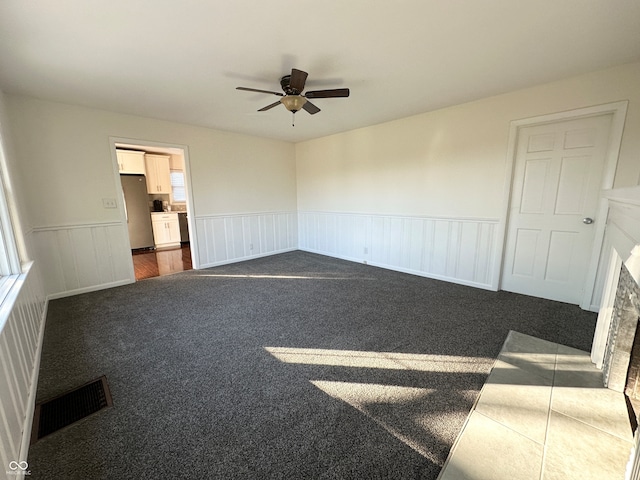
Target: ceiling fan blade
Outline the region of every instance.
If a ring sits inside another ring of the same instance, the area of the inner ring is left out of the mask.
[[[266,111],[272,108],[273,108],[281,103],[280,101],[277,101],[258,110],[258,112]]]
[[[237,90],[247,91],[254,92],[264,93],[268,94],[272,94],[280,96],[284,96],[284,94],[282,93],[258,89],[243,87],[236,87]]]
[[[308,74],[309,73],[293,68],[291,73],[289,87],[295,90],[299,93],[303,91]]]
[[[348,88],[338,88],[340,89],[335,89],[312,91],[306,92],[305,97],[308,98],[329,98],[344,97],[348,97],[350,92]]]
[[[315,114],[321,111],[317,106],[308,101],[306,101],[303,106],[302,108],[310,114]]]

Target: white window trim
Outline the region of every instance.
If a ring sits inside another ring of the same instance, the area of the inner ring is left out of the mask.
[[[6,195],[6,189],[5,184],[7,172],[6,167],[6,158],[3,151],[0,149],[1,174],[0,189],[0,276],[14,275],[23,273],[22,264],[17,246],[14,227],[11,217]]]
[[[4,140],[0,132],[0,332],[2,332],[14,306],[32,262],[22,264],[16,238],[17,232],[12,218],[7,195],[7,184],[9,176]]]
[[[174,190],[173,177],[171,177],[171,199],[173,204],[186,204],[187,195],[186,188],[186,176],[184,171],[182,170],[172,169],[169,174],[178,173],[182,174],[183,178],[183,184],[182,188],[184,189],[184,200],[176,200],[174,197]]]

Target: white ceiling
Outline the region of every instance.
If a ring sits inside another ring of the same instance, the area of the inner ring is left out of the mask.
[[[296,142],[378,123],[510,91],[622,63],[640,60],[640,1],[636,0],[297,0],[229,1],[207,0],[1,0],[0,5],[0,87],[3,91],[114,111]],[[291,126],[291,115],[282,105],[260,114],[256,110],[279,99],[275,96],[234,90],[238,86],[280,91],[279,79],[294,67],[308,72],[307,90],[350,87],[351,98],[313,100],[322,111],[312,116],[303,111],[296,114],[295,128]]]

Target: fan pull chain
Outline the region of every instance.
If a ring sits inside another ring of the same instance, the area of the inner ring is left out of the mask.
[[[292,112],[292,127],[295,127],[295,112]]]

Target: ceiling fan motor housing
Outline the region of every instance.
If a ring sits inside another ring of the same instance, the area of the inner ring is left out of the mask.
[[[298,91],[290,86],[291,75],[286,75],[281,78],[280,83],[281,86],[284,92],[288,95],[299,95],[301,92]]]

